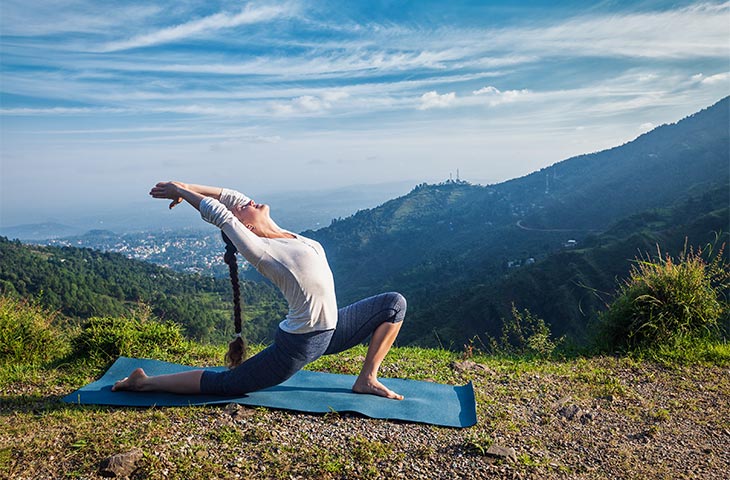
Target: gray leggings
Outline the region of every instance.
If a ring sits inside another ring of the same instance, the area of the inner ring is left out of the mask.
[[[338,320],[336,329],[300,334],[293,334],[285,332],[279,328],[275,335],[274,343],[256,355],[248,359],[236,368],[220,372],[205,370],[201,378],[200,388],[202,394],[227,395],[239,395],[273,386],[283,382],[309,363],[324,355],[337,353],[348,349],[362,342],[375,331],[378,326],[385,322],[397,323],[403,320],[406,310],[406,302],[404,297],[398,293],[390,292],[364,299],[338,310]]]

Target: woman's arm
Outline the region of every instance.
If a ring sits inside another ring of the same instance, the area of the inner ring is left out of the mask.
[[[187,184],[180,182],[172,182],[181,187],[192,192],[199,194],[205,197],[209,197],[217,200],[223,203],[229,210],[235,206],[248,204],[251,200],[249,197],[237,191],[220,187],[191,184]],[[182,196],[172,200],[169,208],[172,208],[183,201]]]
[[[202,185],[190,184],[184,184],[186,189],[204,196],[207,197],[211,197],[219,201],[223,189],[222,187],[218,187]]]
[[[151,189],[150,194],[153,198],[168,199],[173,200],[168,207],[171,209],[184,200],[198,210],[200,210],[200,203],[205,197],[205,195],[192,189],[186,184],[179,182],[159,182]],[[221,194],[219,190],[218,195]]]
[[[221,194],[224,188],[203,185],[189,184],[178,182],[159,182],[158,187],[162,183],[172,183],[192,192],[196,193],[205,197],[210,197],[220,201]],[[184,200],[182,196],[173,199],[169,207],[171,209]],[[170,197],[162,197],[166,199]]]

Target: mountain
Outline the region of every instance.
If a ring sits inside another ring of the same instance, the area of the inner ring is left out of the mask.
[[[382,290],[399,290],[409,299],[409,325],[403,328],[403,339],[421,343],[439,321],[445,331],[458,332],[458,338],[441,338],[442,342],[460,341],[468,335],[493,330],[501,315],[499,309],[475,309],[467,326],[462,327],[462,314],[441,309],[438,322],[432,318],[436,306],[468,302],[475,297],[470,291],[480,285],[490,285],[499,292],[497,284],[512,274],[514,265],[538,264],[595,239],[602,234],[610,236],[609,227],[631,216],[655,209],[674,207],[688,201],[700,201],[703,194],[727,187],[730,176],[730,138],[728,133],[730,102],[730,96],[708,108],[674,124],[661,126],[620,147],[568,159],[521,178],[495,185],[481,186],[458,182],[418,186],[408,194],[377,207],[334,222],[327,228],[305,233],[321,242],[327,251],[334,272],[340,303],[345,304]],[[544,307],[538,312],[559,331],[572,322],[564,322],[559,310]],[[627,274],[633,253],[618,254],[615,275]],[[623,236],[631,253],[645,243],[631,244],[631,233]],[[714,225],[725,232],[727,223],[720,217]]]
[[[16,238],[30,241],[50,239],[65,237],[80,234],[83,230],[73,226],[52,222],[32,224],[26,224],[2,228],[0,234],[9,238]]]

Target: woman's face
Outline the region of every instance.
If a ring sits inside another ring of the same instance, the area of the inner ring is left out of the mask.
[[[253,226],[255,231],[261,231],[263,228],[270,220],[269,214],[270,210],[269,205],[263,204],[256,204],[252,199],[249,203],[235,207],[232,211],[239,221],[248,227]]]

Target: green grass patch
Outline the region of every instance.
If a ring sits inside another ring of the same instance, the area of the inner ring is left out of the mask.
[[[10,365],[36,365],[50,362],[66,354],[68,350],[68,345],[65,335],[55,323],[56,314],[43,308],[35,302],[17,299],[13,297],[2,295],[0,299],[0,362]]]
[[[113,360],[120,356],[155,358],[161,358],[180,354],[184,352],[189,343],[183,335],[180,327],[172,322],[163,323],[143,317],[135,318],[122,318],[99,317],[91,319],[82,327],[81,331],[72,341],[74,355],[80,357],[94,360],[107,361]]]
[[[653,361],[668,367],[703,364],[702,365],[730,366],[730,343],[723,339],[719,339],[708,336],[702,337],[687,337],[679,338],[670,343],[666,343],[649,348],[639,348],[629,353],[633,357]]]

